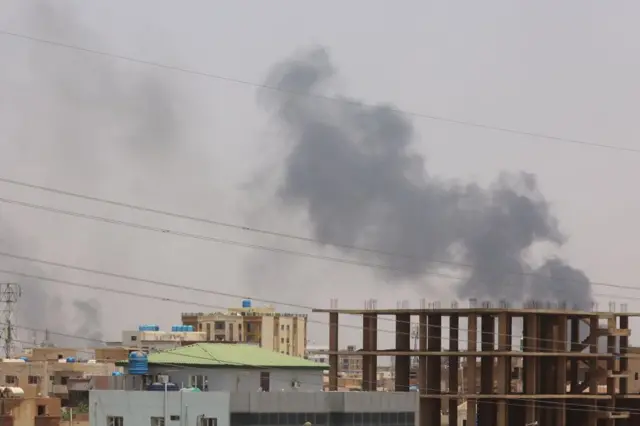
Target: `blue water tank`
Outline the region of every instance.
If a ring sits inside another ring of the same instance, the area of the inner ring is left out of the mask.
[[[148,373],[148,358],[146,354],[138,351],[134,351],[129,354],[128,373],[134,375],[142,375]]]
[[[122,373],[118,371],[114,371],[113,373],[112,371],[112,376],[120,376],[124,375]]]
[[[194,331],[194,327],[190,325],[186,326],[187,330],[185,331],[192,332]]]
[[[246,299],[242,300],[242,308],[251,308],[252,304],[250,299]]]
[[[29,361],[29,358],[24,356],[20,357],[19,359],[24,361],[27,362]]]
[[[76,362],[76,358],[74,357],[69,357],[66,359],[67,363],[74,363]]]

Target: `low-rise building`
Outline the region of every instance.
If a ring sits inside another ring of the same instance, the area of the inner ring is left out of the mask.
[[[61,418],[61,399],[53,397],[44,397],[38,394],[37,386],[32,385],[25,385],[24,388],[20,387],[0,387],[0,425],[25,426],[32,426],[36,425],[51,426],[59,426]]]
[[[86,351],[76,349],[54,348],[34,348],[20,359],[4,359],[0,361],[0,386],[15,387],[35,386],[41,396],[54,396],[61,399],[63,406],[69,405],[69,400],[80,399],[75,392],[85,392],[85,401],[88,397],[86,386],[77,387],[77,383],[94,376],[109,376],[115,371],[120,369],[115,366],[115,360],[108,362],[100,362],[95,359],[86,360],[82,361],[80,355],[86,355]]]
[[[245,300],[242,307],[228,308],[227,312],[199,313],[182,313],[182,323],[187,326],[192,326],[194,330],[206,333],[206,340],[214,342],[236,342],[253,344],[272,351],[287,355],[299,357],[304,357],[306,353],[307,337],[307,314],[283,313],[277,312],[272,306],[253,307],[250,301]]]
[[[348,426],[368,424],[375,425],[416,426],[418,395],[414,392],[313,392],[289,394],[278,392],[193,392],[187,391],[165,392],[97,390],[90,392],[90,421],[92,426],[107,426],[180,424],[184,426],[249,426],[253,425],[292,426],[301,426],[308,422],[314,425]]]
[[[113,345],[126,347],[132,349],[147,350],[162,350],[174,348],[182,345],[186,343],[204,342],[208,341],[207,334],[201,331],[195,331],[192,327],[176,326],[172,326],[170,331],[160,330],[158,326],[154,325],[140,325],[137,330],[126,330],[122,332],[122,342],[114,342]]]
[[[300,358],[285,355],[251,345],[241,344],[209,343],[199,343],[160,352],[150,353],[147,358],[148,368],[147,376],[153,381],[159,381],[158,376],[168,376],[169,381],[181,387],[196,387],[202,390],[213,391],[321,391],[323,386],[323,372],[329,366]],[[116,364],[123,366],[128,374],[128,360]]]

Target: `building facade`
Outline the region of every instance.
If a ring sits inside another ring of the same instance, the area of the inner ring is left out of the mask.
[[[416,393],[313,392],[290,394],[278,392],[191,392],[187,391],[171,392],[159,392],[99,390],[90,392],[90,425],[100,426],[159,425],[160,420],[166,418],[168,422],[190,426],[301,426],[306,422],[316,425],[329,426],[415,426],[418,397]]]
[[[182,313],[182,323],[200,332],[204,332],[208,341],[231,342],[238,342],[258,345],[263,348],[286,355],[304,357],[306,353],[307,337],[307,314],[277,313],[273,307],[254,307],[248,306],[237,308],[229,308],[227,312],[205,313]]]

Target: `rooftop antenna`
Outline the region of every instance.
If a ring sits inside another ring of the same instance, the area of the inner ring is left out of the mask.
[[[0,329],[0,341],[2,341],[5,355],[6,358],[10,358],[14,349],[14,343],[16,336],[16,329],[14,315],[15,307],[21,295],[21,288],[19,284],[13,283],[5,283],[0,285],[0,314],[2,323]]]

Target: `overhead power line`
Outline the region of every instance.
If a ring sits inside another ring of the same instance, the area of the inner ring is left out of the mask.
[[[84,47],[71,44],[0,29],[0,35],[56,47],[67,49],[158,68],[203,77],[234,84],[242,85],[254,88],[286,93],[291,95],[314,98],[321,100],[341,103],[357,107],[370,107],[371,105],[364,104],[343,98],[339,98],[318,94],[290,90],[279,87],[254,82],[238,78],[161,63]],[[525,131],[503,126],[497,126],[470,121],[417,112],[396,108],[390,108],[393,112],[407,116],[461,126],[533,138],[540,140],[544,140],[587,147],[635,153],[640,153],[640,149],[622,146],[605,144],[591,141],[557,136],[540,132]]]
[[[160,287],[191,291],[201,293],[240,299],[249,298],[245,295],[235,294],[163,281],[149,279],[107,271],[88,268],[15,254],[0,252],[0,257],[4,257],[56,267],[110,277],[119,279],[148,284]],[[28,278],[81,288],[110,293],[121,294],[141,298],[201,307],[212,309],[227,309],[222,306],[167,297],[154,294],[144,293],[90,285],[83,283],[60,279],[8,269],[0,269],[0,273],[24,278]],[[314,310],[312,306],[271,299],[251,297],[255,301],[276,305],[280,305],[307,310]],[[640,297],[628,296],[602,295],[594,294],[599,296],[631,300],[640,300]],[[407,323],[407,321],[381,317],[380,320],[396,323]],[[364,327],[345,324],[339,325],[348,328],[362,329]],[[327,321],[319,321],[308,319],[309,322],[329,325]],[[380,332],[395,333],[395,330],[381,329]],[[469,331],[459,327],[458,331]],[[438,327],[449,329],[446,325]],[[511,337],[523,337],[511,334]]]
[[[71,216],[79,218],[155,232],[245,248],[267,251],[274,253],[351,265],[381,270],[400,271],[406,271],[401,267],[374,263],[339,257],[312,253],[278,247],[244,242],[217,237],[179,231],[167,228],[147,225],[62,209],[0,197],[0,203],[4,203]],[[431,270],[426,270],[423,275],[456,280],[461,281],[467,278],[459,276]],[[626,285],[604,282],[591,282],[591,285],[605,287],[638,291],[640,288]],[[131,208],[188,219],[192,216],[185,216],[168,212],[131,205]],[[531,272],[504,271],[507,275],[530,276],[548,278],[542,274]],[[462,263],[435,261],[451,266],[476,269],[474,266]],[[129,207],[127,203],[113,202],[104,199],[104,202],[125,207]],[[81,195],[63,191],[60,194],[69,195],[76,195],[81,198],[85,198]],[[575,282],[575,280],[558,278],[557,281],[566,282]],[[95,201],[101,201],[102,199],[86,196]],[[194,218],[194,220],[207,222],[207,219]],[[27,184],[26,186],[37,188],[36,185]],[[246,230],[253,229],[248,227],[242,227]],[[9,180],[0,178],[0,182]]]
[[[527,401],[536,402],[539,406],[543,406],[548,409],[569,410],[576,412],[596,412],[601,411],[598,407],[589,404],[581,403],[550,401],[546,401],[538,399],[521,398],[510,402],[514,406],[521,406],[525,407]],[[33,331],[37,331],[48,332],[52,334],[80,340],[88,340],[95,343],[107,344],[108,342],[104,340],[94,339],[76,335],[60,332],[51,331],[47,329],[40,329],[29,327],[17,326],[17,328]],[[207,366],[200,366],[197,364],[186,366],[164,363],[154,363],[154,364],[170,368],[173,370],[185,369],[196,370],[206,370]],[[202,348],[212,356],[208,357],[192,354],[181,354],[181,356],[198,360],[204,360],[209,361],[216,358],[205,348]],[[91,355],[95,355],[95,350],[75,348],[76,352]],[[245,363],[230,361],[224,361],[229,364],[239,367],[248,367],[249,365]],[[317,381],[311,379],[309,380],[298,380],[302,384],[317,385]],[[32,342],[17,339],[14,341],[28,345],[32,345]],[[628,408],[624,410],[633,413],[640,413],[639,409]],[[310,373],[302,373],[298,376],[307,376],[317,378]],[[497,404],[497,401],[484,401],[483,404]],[[426,390],[441,391],[441,388],[431,388],[427,387]],[[42,362],[47,361],[35,361],[35,363]],[[0,323],[0,327],[6,325]],[[107,360],[98,360],[102,362]]]

